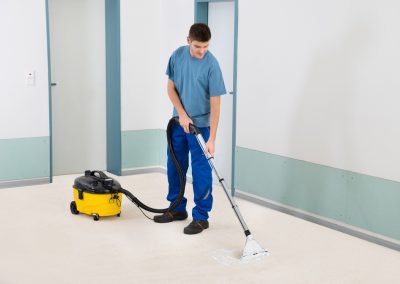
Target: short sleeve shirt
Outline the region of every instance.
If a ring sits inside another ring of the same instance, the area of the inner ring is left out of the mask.
[[[189,48],[189,45],[181,47],[174,51],[169,60],[166,72],[170,80],[174,82],[175,87],[181,102],[186,112],[196,126],[201,127],[208,127],[210,124],[210,97],[226,94],[222,73],[217,60],[210,51],[207,51],[203,58],[199,59],[191,56]],[[179,115],[174,107],[173,116]]]

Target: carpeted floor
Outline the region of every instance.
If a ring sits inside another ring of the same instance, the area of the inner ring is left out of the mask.
[[[239,199],[237,203],[256,240],[270,252],[270,256],[249,262],[239,262],[239,257],[244,246],[245,236],[222,189],[216,186],[214,190],[214,207],[210,217],[210,228],[199,235],[183,235],[183,229],[192,219],[160,225],[146,218],[128,199],[124,197],[121,217],[107,217],[95,222],[92,217],[84,215],[71,215],[69,207],[72,197],[72,184],[76,175],[56,176],[52,184],[15,188],[0,189],[1,232],[0,237],[0,284],[29,283],[116,283],[305,283],[309,284],[336,283],[400,283],[400,253],[300,219]],[[118,181],[142,201],[153,207],[166,207],[167,178],[164,174],[153,173],[140,175],[117,177]],[[193,207],[191,188],[191,184],[187,184],[188,212]]]

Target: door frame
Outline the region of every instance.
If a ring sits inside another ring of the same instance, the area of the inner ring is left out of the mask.
[[[106,140],[106,161],[107,171],[119,176],[122,174],[122,160],[121,115],[121,57],[120,16],[120,0],[105,0],[105,34],[106,56]]]
[[[236,120],[237,98],[237,61],[238,39],[238,0],[194,0],[194,23],[203,23],[208,24],[208,17],[209,3],[214,2],[234,2],[234,33],[233,72],[233,89],[232,94],[233,98],[232,121],[232,147],[231,151],[232,155],[231,176],[231,185],[232,196],[235,192],[235,163],[236,141]]]
[[[105,35],[106,57],[106,148],[106,166],[108,171],[117,175],[121,175],[121,108],[120,104],[121,100],[120,65],[120,0],[105,0]],[[45,0],[46,25],[47,39],[48,75],[49,112],[49,138],[50,142],[49,153],[50,161],[49,178],[51,184],[53,181],[53,157],[52,104],[52,85],[51,62],[50,28],[49,15],[48,0]]]
[[[50,28],[49,17],[48,0],[45,0],[46,25],[47,47],[47,57],[48,63],[47,61],[48,71],[48,91],[49,113],[49,160],[50,158],[49,165],[49,182],[52,183],[53,181],[53,146],[52,119],[52,86],[51,65],[51,61],[50,38]]]

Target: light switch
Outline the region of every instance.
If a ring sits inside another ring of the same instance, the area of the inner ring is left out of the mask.
[[[27,71],[25,76],[26,84],[26,85],[33,86],[35,83],[35,71]]]

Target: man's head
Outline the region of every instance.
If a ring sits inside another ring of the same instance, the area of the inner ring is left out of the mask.
[[[202,59],[207,51],[209,46],[209,42],[211,38],[211,32],[209,28],[206,24],[201,23],[197,23],[192,25],[189,31],[189,36],[187,37],[187,41],[190,47],[190,52],[193,58],[194,57],[200,59]]]

